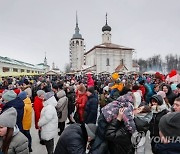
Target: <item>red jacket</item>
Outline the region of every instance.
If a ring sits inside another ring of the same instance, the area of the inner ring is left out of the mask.
[[[76,104],[78,115],[79,113],[80,122],[83,122],[84,120],[84,112],[87,101],[87,97],[86,93],[82,94],[77,94],[77,97]]]
[[[142,92],[142,96],[143,100],[144,100],[146,92],[146,90],[144,86],[145,85],[140,85],[139,88],[139,90],[143,91]]]
[[[34,105],[35,119],[35,128],[38,129],[39,127],[38,126],[38,122],[40,118],[41,111],[43,107],[43,100],[37,96],[36,96],[34,100]]]

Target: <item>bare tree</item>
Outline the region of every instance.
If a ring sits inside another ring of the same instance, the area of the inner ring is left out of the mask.
[[[71,69],[70,66],[69,62],[68,64],[67,62],[65,65],[65,73],[69,73]]]

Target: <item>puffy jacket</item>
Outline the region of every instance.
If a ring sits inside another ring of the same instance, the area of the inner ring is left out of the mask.
[[[77,97],[76,104],[78,115],[79,113],[80,122],[83,122],[84,120],[84,112],[87,101],[87,97],[86,93],[82,94],[77,94]]]
[[[22,101],[24,101],[24,106],[25,104],[24,108],[24,112],[22,124],[23,124],[23,130],[30,130],[32,122],[32,112],[33,108],[32,110],[32,105],[31,101],[29,97],[28,97]]]
[[[54,96],[51,97],[43,103],[44,106],[41,112],[40,118],[38,124],[39,127],[41,127],[41,138],[47,141],[56,137],[57,136],[58,128],[58,120],[57,113],[55,107],[57,104],[57,102]]]
[[[88,138],[86,129],[84,125],[81,125],[77,123],[70,125],[64,130],[59,139],[55,149],[54,154],[86,154],[86,148],[87,138]]]
[[[108,141],[108,145],[110,154],[133,154],[134,149],[133,148],[131,141],[131,135],[127,129],[126,128],[123,121],[119,121],[116,119],[109,124],[106,131],[105,136]]]
[[[38,126],[38,122],[40,118],[41,111],[43,107],[43,100],[37,96],[36,96],[34,100],[34,107],[35,121],[35,128],[38,129],[39,127]]]
[[[23,135],[15,125],[14,130],[14,131],[12,139],[9,146],[8,153],[9,154],[28,154],[29,152],[28,144],[28,140],[24,135],[24,133]],[[3,142],[3,138],[1,136],[0,138],[0,147],[1,147]]]

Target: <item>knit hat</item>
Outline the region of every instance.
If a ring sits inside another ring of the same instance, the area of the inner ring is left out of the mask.
[[[19,93],[18,97],[19,97],[23,100],[27,98],[27,93],[25,91],[21,91],[23,92]]]
[[[164,91],[160,91],[156,94],[159,95],[164,99],[166,97],[166,93]]]
[[[180,136],[180,112],[172,112],[174,113],[170,113],[163,116],[160,120],[159,124],[159,128],[162,133],[165,137],[176,137]]]
[[[44,99],[47,100],[53,96],[54,96],[54,92],[48,92],[46,93],[45,94]]]
[[[45,95],[45,91],[41,90],[39,90],[36,92],[37,96]]]
[[[85,124],[86,130],[89,138],[90,137],[92,139],[96,138],[95,137],[95,134],[97,127],[95,124],[89,123],[90,124]]]
[[[93,94],[94,94],[95,90],[94,91],[94,87],[90,87],[86,90],[88,91]]]
[[[17,112],[15,108],[12,107],[8,109],[3,112],[0,116],[0,126],[9,127],[10,128],[14,128],[14,127],[16,124],[17,116]]]
[[[2,97],[3,99],[9,102],[9,101],[14,100],[17,96],[17,95],[13,90],[9,90],[3,94]]]
[[[151,99],[155,99],[156,100],[158,105],[162,105],[163,104],[163,100],[162,96],[156,94],[154,95],[150,98],[150,102],[153,100]]]
[[[171,87],[172,91],[176,90],[177,88],[177,84],[171,84]]]

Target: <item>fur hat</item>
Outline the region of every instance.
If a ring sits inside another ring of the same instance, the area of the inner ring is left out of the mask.
[[[41,90],[38,90],[36,93],[38,97],[42,95],[45,95],[45,91]]]
[[[53,96],[54,96],[54,92],[48,92],[46,93],[45,94],[44,99],[47,100]]]
[[[152,99],[156,100],[158,105],[162,105],[163,104],[163,100],[162,96],[156,94],[154,95],[150,98],[150,101],[151,103]]]
[[[10,128],[14,128],[14,127],[16,124],[17,116],[17,112],[15,108],[12,107],[8,109],[3,112],[0,116],[0,126],[9,127]]]
[[[90,124],[85,124],[86,130],[89,138],[90,136],[92,140],[93,139],[95,138],[95,135],[97,127],[95,124],[89,123]]]
[[[162,133],[165,137],[176,137],[180,136],[180,112],[172,112],[174,113],[170,113],[163,116],[160,120],[159,124],[159,128]]]
[[[3,94],[2,97],[3,99],[9,102],[9,101],[14,100],[17,96],[17,95],[13,90],[9,90]]]

